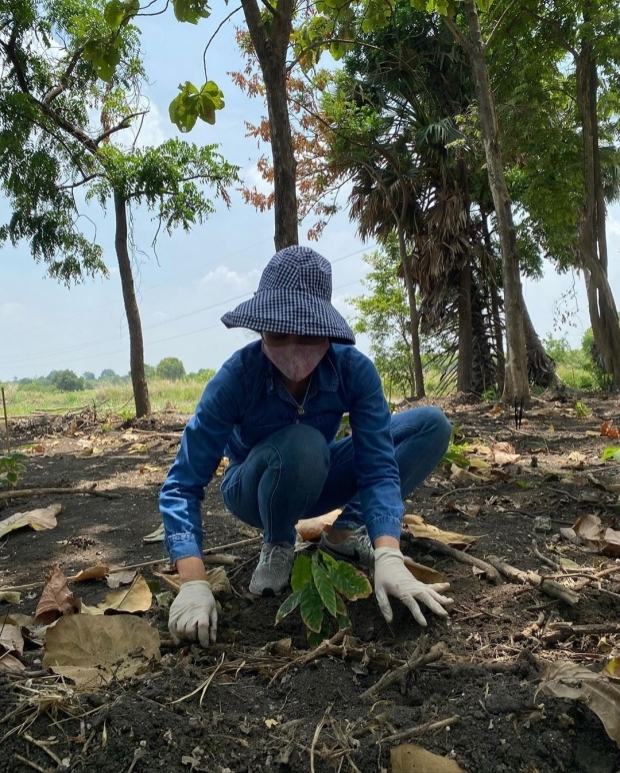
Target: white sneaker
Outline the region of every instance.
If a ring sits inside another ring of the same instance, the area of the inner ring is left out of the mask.
[[[338,544],[334,544],[329,541],[328,533],[324,531],[321,534],[319,548],[324,550],[338,560],[345,560],[351,562],[358,563],[369,567],[374,557],[374,551],[365,527],[361,527],[354,531],[352,535],[342,542]]]
[[[288,584],[295,556],[294,545],[287,543],[264,543],[261,552],[258,564],[252,576],[248,590],[255,595],[270,596],[278,595]]]

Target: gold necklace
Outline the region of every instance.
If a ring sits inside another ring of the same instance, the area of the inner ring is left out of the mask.
[[[304,406],[308,397],[309,391],[311,385],[312,379],[312,373],[311,375],[303,399],[300,404],[293,395],[289,391],[289,394],[293,400],[297,408],[297,412],[299,416],[305,415],[305,410]]]

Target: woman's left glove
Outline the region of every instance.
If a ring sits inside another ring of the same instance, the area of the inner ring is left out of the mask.
[[[399,599],[411,612],[416,621],[422,626],[427,626],[426,621],[417,602],[422,603],[437,615],[444,617],[448,614],[444,606],[452,604],[453,600],[440,594],[449,588],[449,583],[426,584],[415,579],[404,564],[404,557],[401,551],[395,548],[381,547],[374,550],[375,569],[374,574],[375,593],[379,608],[388,623],[392,621],[393,615],[388,596],[393,596]]]

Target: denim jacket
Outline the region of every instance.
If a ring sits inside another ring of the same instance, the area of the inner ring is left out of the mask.
[[[401,521],[404,510],[400,492],[399,475],[390,428],[391,418],[377,370],[371,360],[351,345],[332,344],[314,372],[302,415],[298,415],[297,404],[285,389],[272,364],[261,350],[261,341],[256,341],[242,348],[230,357],[206,387],[193,417],[186,426],[178,453],[161,491],[160,506],[165,528],[165,543],[172,563],[183,557],[201,556],[203,535],[200,504],[204,497],[204,490],[225,454],[233,464],[243,462],[255,444],[277,431],[295,422],[308,424],[321,432],[329,445],[333,443],[344,413],[349,413],[362,514],[371,539],[386,535],[399,538]]]

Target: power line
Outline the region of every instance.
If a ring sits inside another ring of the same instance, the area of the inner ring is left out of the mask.
[[[104,338],[64,348],[43,354],[36,354],[25,357],[15,358],[2,362],[3,366],[12,367],[24,364],[30,364],[41,360],[46,361],[57,356],[79,351],[101,344],[117,340],[117,336],[109,336]],[[187,318],[235,301],[244,299],[254,293],[250,292],[209,305],[144,327],[144,332]],[[330,262],[335,264],[373,248],[375,246],[362,248]],[[93,359],[89,357],[78,360]]]

